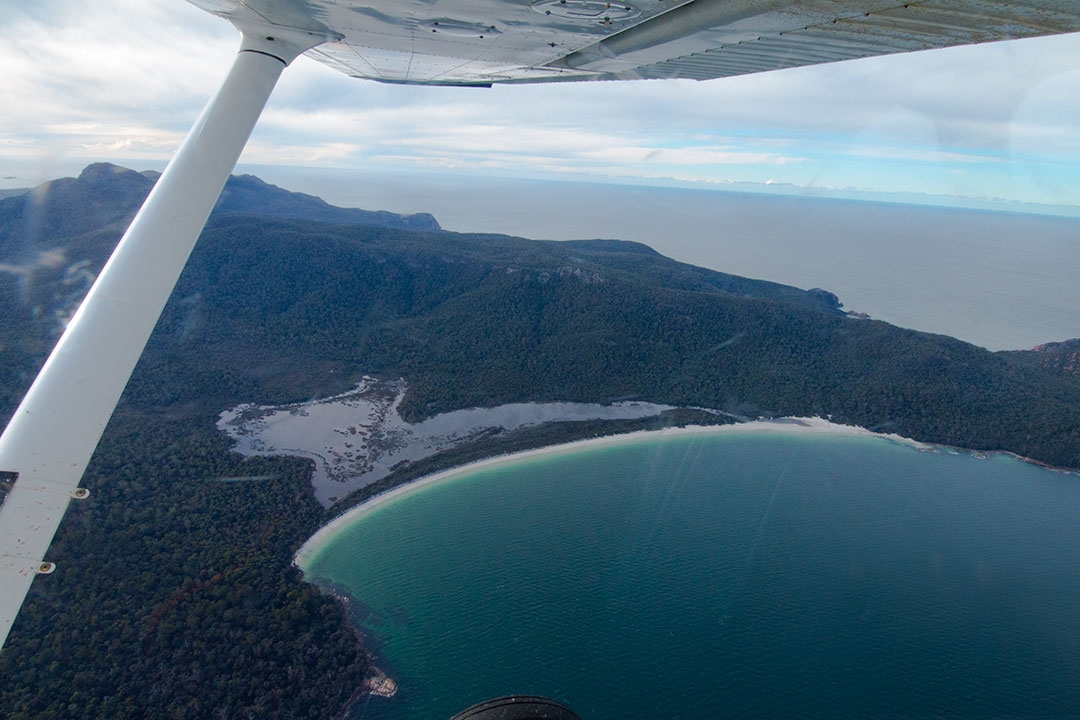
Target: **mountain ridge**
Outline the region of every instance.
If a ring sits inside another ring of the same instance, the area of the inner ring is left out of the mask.
[[[0,198],[0,239],[18,237],[24,244],[23,248],[0,245],[0,258],[10,258],[15,250],[40,250],[39,245],[110,228],[125,229],[161,174],[152,171],[138,172],[108,163],[94,163],[87,166],[77,178],[57,178],[17,195]],[[246,213],[264,216],[330,222],[341,225],[367,225],[431,231],[442,230],[434,217],[426,213],[408,215],[333,206],[314,196],[287,191],[250,175],[230,175],[211,215]]]

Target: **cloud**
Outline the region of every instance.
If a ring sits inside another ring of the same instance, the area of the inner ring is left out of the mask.
[[[1015,164],[1036,171],[1051,158],[1061,167],[1034,188],[1058,198],[1080,175],[1080,36],[1067,36],[853,61],[708,82],[676,81],[506,86],[485,90],[399,86],[352,80],[308,58],[299,58],[283,75],[244,154],[244,162],[347,167],[390,166],[464,167],[536,176],[575,174],[593,177],[681,177],[709,183],[767,180],[805,185],[827,178],[833,184],[894,190],[911,185],[918,173],[934,175],[945,190],[959,167]],[[229,24],[184,2],[42,0],[32,3],[0,5],[0,94],[6,100],[0,127],[0,157],[65,157],[95,159],[151,158],[164,163],[227,71],[240,40]],[[1004,179],[986,183],[986,193],[1003,191]]]
[[[154,128],[186,129],[224,73],[238,43],[227,27],[217,29],[215,21],[206,26],[196,9],[184,3],[144,3],[131,0],[107,0],[99,3],[51,2],[29,5],[34,12],[8,4],[0,7],[0,68],[0,97],[7,98],[3,133],[34,133],[43,123],[55,129],[51,134],[63,137],[63,128],[82,123],[95,123],[101,128],[116,124],[131,126],[139,122]]]

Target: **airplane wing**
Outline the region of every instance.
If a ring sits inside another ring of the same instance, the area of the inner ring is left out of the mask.
[[[327,28],[341,38],[308,51],[308,55],[350,76],[397,83],[451,85],[489,85],[495,83],[684,78],[703,80],[866,57],[977,43],[1080,31],[1080,6],[1068,0],[928,0],[905,2],[892,0],[507,0],[188,0],[194,4],[241,26]]]

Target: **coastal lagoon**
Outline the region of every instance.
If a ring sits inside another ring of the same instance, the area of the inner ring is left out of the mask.
[[[585,719],[615,718],[1024,716],[1066,717],[1080,710],[1080,478],[1002,456],[920,447],[866,434],[825,432],[816,427],[774,426],[788,432],[762,432],[746,427],[639,435],[615,441],[581,444],[482,464],[374,501],[312,539],[297,558],[309,579],[352,596],[350,610],[383,669],[400,684],[395,698],[363,697],[357,718],[445,718],[476,701],[506,693],[541,693],[569,702]]]
[[[506,404],[488,408],[475,408],[441,413],[414,424],[405,421],[397,411],[406,391],[406,383],[366,377],[352,390],[335,396],[279,406],[241,405],[220,413],[217,427],[236,442],[232,450],[249,457],[288,454],[309,458],[315,462],[312,483],[316,499],[326,507],[353,491],[386,477],[400,463],[419,460],[466,443],[521,428],[556,422],[591,420],[624,420],[656,416],[674,407],[632,400],[609,404],[562,402]]]

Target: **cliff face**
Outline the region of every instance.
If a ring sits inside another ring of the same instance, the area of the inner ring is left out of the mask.
[[[1040,345],[1033,349],[1039,361],[1044,367],[1080,376],[1080,339],[1073,339],[1061,342],[1053,342]]]

